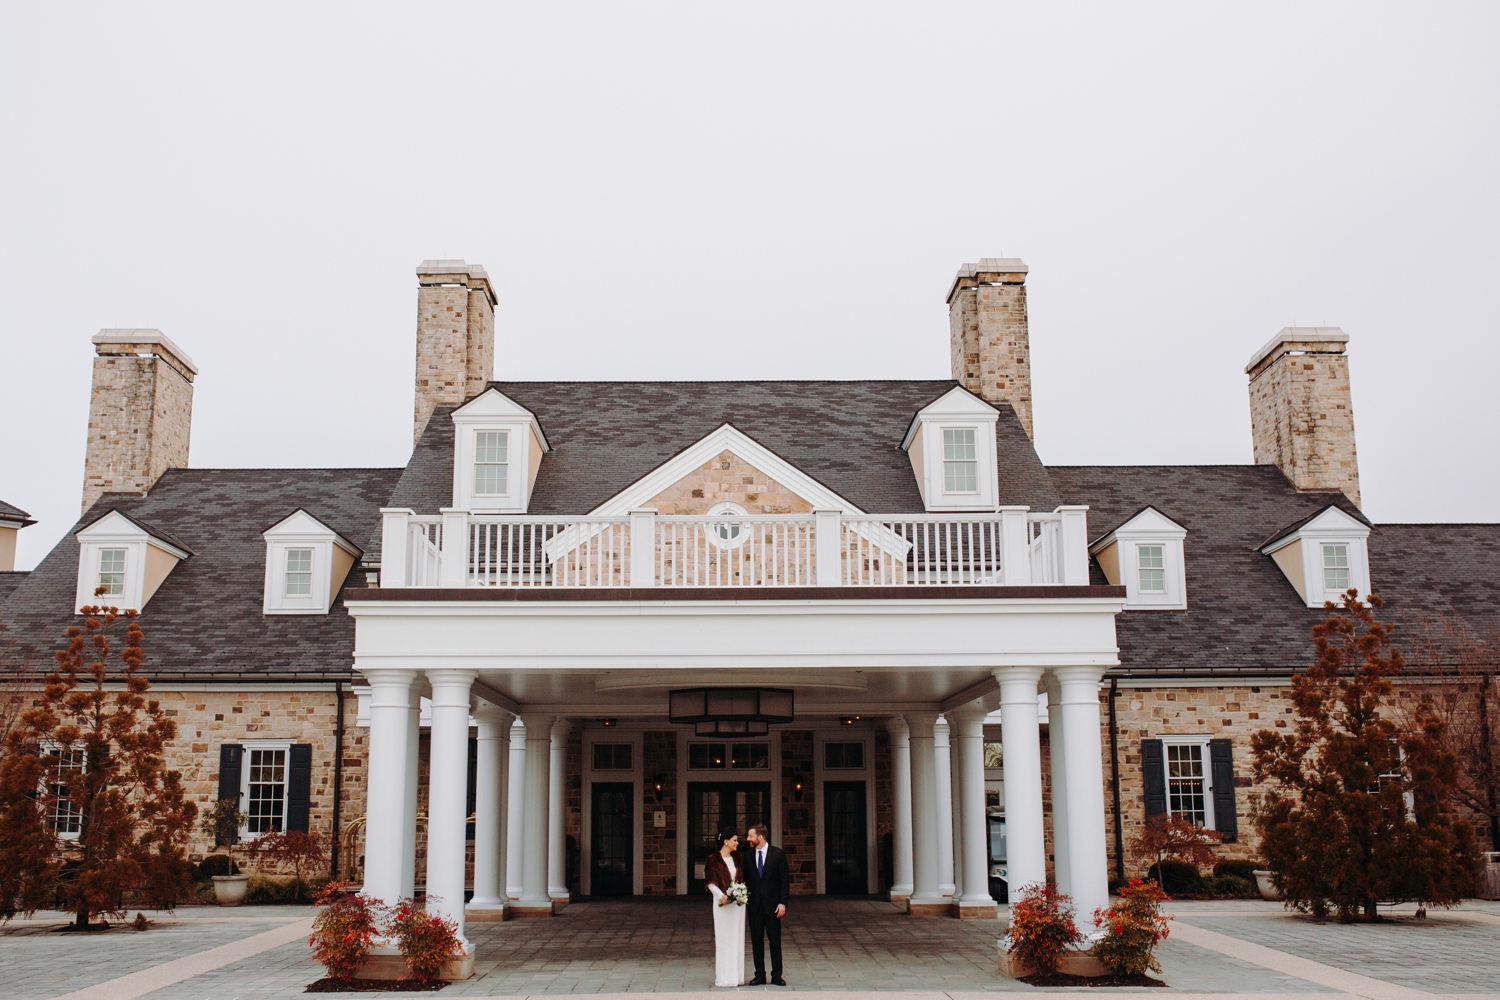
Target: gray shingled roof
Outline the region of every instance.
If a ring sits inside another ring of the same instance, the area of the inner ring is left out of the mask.
[[[9,594],[17,588],[29,575],[29,571],[6,571],[0,573],[0,605],[2,605]]]
[[[872,513],[912,513],[924,510],[908,457],[899,447],[915,413],[957,385],[952,380],[914,381],[585,382],[495,382],[490,385],[536,415],[552,450],[542,460],[529,510],[535,514],[579,514],[593,509],[727,422],[863,510]],[[431,514],[452,503],[453,406],[435,410],[391,501],[392,505]],[[1050,510],[1061,502],[1012,408],[1001,404],[996,438],[1001,502]]]
[[[1189,608],[1185,611],[1127,611],[1116,618],[1122,676],[1203,675],[1218,672],[1284,675],[1307,665],[1311,657],[1310,627],[1322,620],[1323,612],[1308,608],[1271,559],[1257,551],[1265,539],[1333,504],[1365,521],[1343,494],[1297,491],[1275,466],[1241,466],[1136,466],[1048,467],[1049,475],[1068,502],[1089,504],[1090,537],[1099,537],[1149,504],[1183,526],[1188,533],[1184,544]],[[1448,611],[1483,616],[1494,629],[1500,619],[1500,525],[1434,525],[1375,525],[1369,540],[1372,587],[1387,603],[1382,616],[1397,624]],[[1106,582],[1095,563],[1094,582]]]
[[[36,523],[27,512],[4,501],[0,501],[0,519],[13,520],[18,520],[23,522],[23,526]]]
[[[33,662],[48,663],[76,618],[73,612],[78,564],[77,530],[112,508],[173,535],[196,553],[176,566],[141,614],[149,674],[156,676],[205,674],[297,675],[308,679],[351,677],[355,625],[338,598],[328,616],[263,616],[265,542],[260,532],[300,507],[343,536],[359,539],[378,532],[379,511],[399,477],[401,469],[175,470],[166,471],[148,494],[106,494],[0,605],[0,659],[20,660],[30,653]],[[355,568],[344,587],[363,587],[363,573]]]

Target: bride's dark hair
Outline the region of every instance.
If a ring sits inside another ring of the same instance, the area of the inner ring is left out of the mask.
[[[725,843],[739,834],[736,829],[726,827],[719,832],[718,844],[721,849]]]

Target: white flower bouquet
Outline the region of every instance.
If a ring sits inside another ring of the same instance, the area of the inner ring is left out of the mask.
[[[749,894],[748,887],[742,882],[735,881],[731,884],[726,895],[729,900],[736,905],[744,906],[748,901]]]

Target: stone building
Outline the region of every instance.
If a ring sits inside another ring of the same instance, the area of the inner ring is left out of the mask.
[[[915,914],[993,915],[995,890],[1053,878],[1088,912],[1106,900],[1108,878],[1139,870],[1127,844],[1153,814],[1176,813],[1226,834],[1225,856],[1253,858],[1249,736],[1287,722],[1289,675],[1307,662],[1323,602],[1350,587],[1381,593],[1398,621],[1457,615],[1493,628],[1500,595],[1500,525],[1373,525],[1361,511],[1344,333],[1328,328],[1281,330],[1247,365],[1256,465],[1047,467],[1034,449],[1025,263],[988,258],[961,268],[949,289],[951,380],[582,383],[495,380],[494,292],[482,267],[442,260],[419,266],[413,453],[404,467],[240,470],[187,466],[193,363],[159,331],[100,332],[81,520],[32,573],[1,574],[0,649],[7,663],[47,657],[96,585],[143,614],[151,679],[182,727],[173,758],[199,803],[238,795],[253,815],[245,835],[283,826],[316,830],[338,847],[336,865],[385,900],[425,887],[461,920],[548,915],[577,898],[702,892],[702,864],[718,827],[763,822],[791,857],[796,892],[891,896]],[[25,516],[0,504],[0,529]]]

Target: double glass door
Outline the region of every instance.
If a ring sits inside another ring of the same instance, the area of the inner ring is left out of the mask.
[[[770,825],[770,784],[766,782],[690,782],[688,786],[688,814],[689,893],[696,896],[705,892],[704,869],[707,858],[718,849],[718,835],[723,828],[733,828],[743,838],[749,827],[755,824]]]
[[[627,896],[633,894],[634,808],[634,786],[631,782],[611,783],[595,782],[592,787],[591,822],[591,875],[590,891],[593,896]]]

